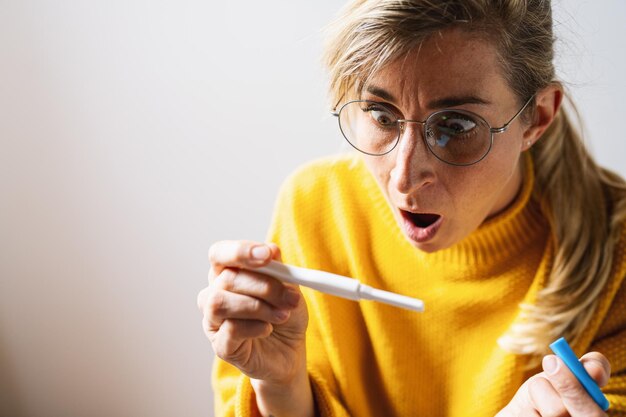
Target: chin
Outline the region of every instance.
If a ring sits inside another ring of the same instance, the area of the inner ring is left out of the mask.
[[[423,243],[416,242],[408,237],[405,236],[410,243],[416,248],[423,252],[428,253],[433,253],[447,248],[452,245],[443,245],[437,242],[421,242]]]

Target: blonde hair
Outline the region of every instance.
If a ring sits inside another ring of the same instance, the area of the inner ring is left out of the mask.
[[[520,318],[498,342],[513,353],[540,355],[545,353],[550,342],[563,335],[575,344],[591,319],[598,304],[599,295],[610,278],[615,248],[621,225],[626,218],[626,183],[617,175],[596,165],[562,107],[552,124],[531,150],[536,173],[535,198],[550,226],[554,260],[544,287],[539,291],[532,305],[521,304]],[[336,21],[331,24],[324,58],[330,77],[330,97],[334,105],[359,95],[371,76],[388,63],[410,52],[430,36],[453,27],[460,28],[494,43],[504,77],[520,103],[555,81],[552,21],[550,0],[353,0],[344,9]],[[533,117],[532,109],[524,116]]]

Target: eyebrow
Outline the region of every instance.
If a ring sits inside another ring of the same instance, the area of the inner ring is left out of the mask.
[[[457,106],[464,104],[476,104],[487,105],[492,104],[491,102],[474,95],[470,95],[450,96],[441,98],[431,101],[426,106],[431,109],[440,108],[445,108]],[[367,86],[366,91],[383,99],[392,103],[397,102],[397,101],[393,95],[387,91],[379,87],[373,86]]]

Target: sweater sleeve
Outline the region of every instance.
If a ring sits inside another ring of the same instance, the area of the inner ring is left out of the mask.
[[[212,384],[214,393],[214,399],[215,417],[260,417],[256,404],[254,393],[249,378],[244,375],[235,367],[216,357],[213,364]]]
[[[214,399],[215,417],[261,417],[256,404],[255,394],[248,377],[243,374],[235,367],[216,357],[213,366],[212,382],[214,393]],[[325,357],[322,346],[316,343],[319,339],[315,330],[310,327],[307,332],[307,346],[313,345],[314,349],[307,351],[309,359],[308,371],[315,402],[316,417],[350,417],[349,413],[341,403],[333,377],[329,377],[332,373],[329,366],[321,365]]]
[[[256,404],[255,394],[249,379],[233,366],[216,357],[213,367],[213,381],[215,417],[261,417]],[[348,413],[340,401],[335,384],[332,383],[332,379],[328,377],[329,368],[309,365],[308,370],[315,403],[317,417],[349,417]],[[309,340],[316,340],[315,334],[309,330],[306,335]],[[322,356],[318,350],[318,355],[315,355],[319,360]]]

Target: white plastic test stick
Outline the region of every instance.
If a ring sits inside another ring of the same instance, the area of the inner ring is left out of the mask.
[[[256,268],[255,271],[272,276],[282,281],[296,284],[304,286],[332,295],[357,301],[363,299],[376,301],[394,306],[419,312],[424,311],[424,304],[422,300],[409,297],[378,289],[362,284],[358,280],[327,272],[288,265],[275,261],[271,261],[267,266]]]

